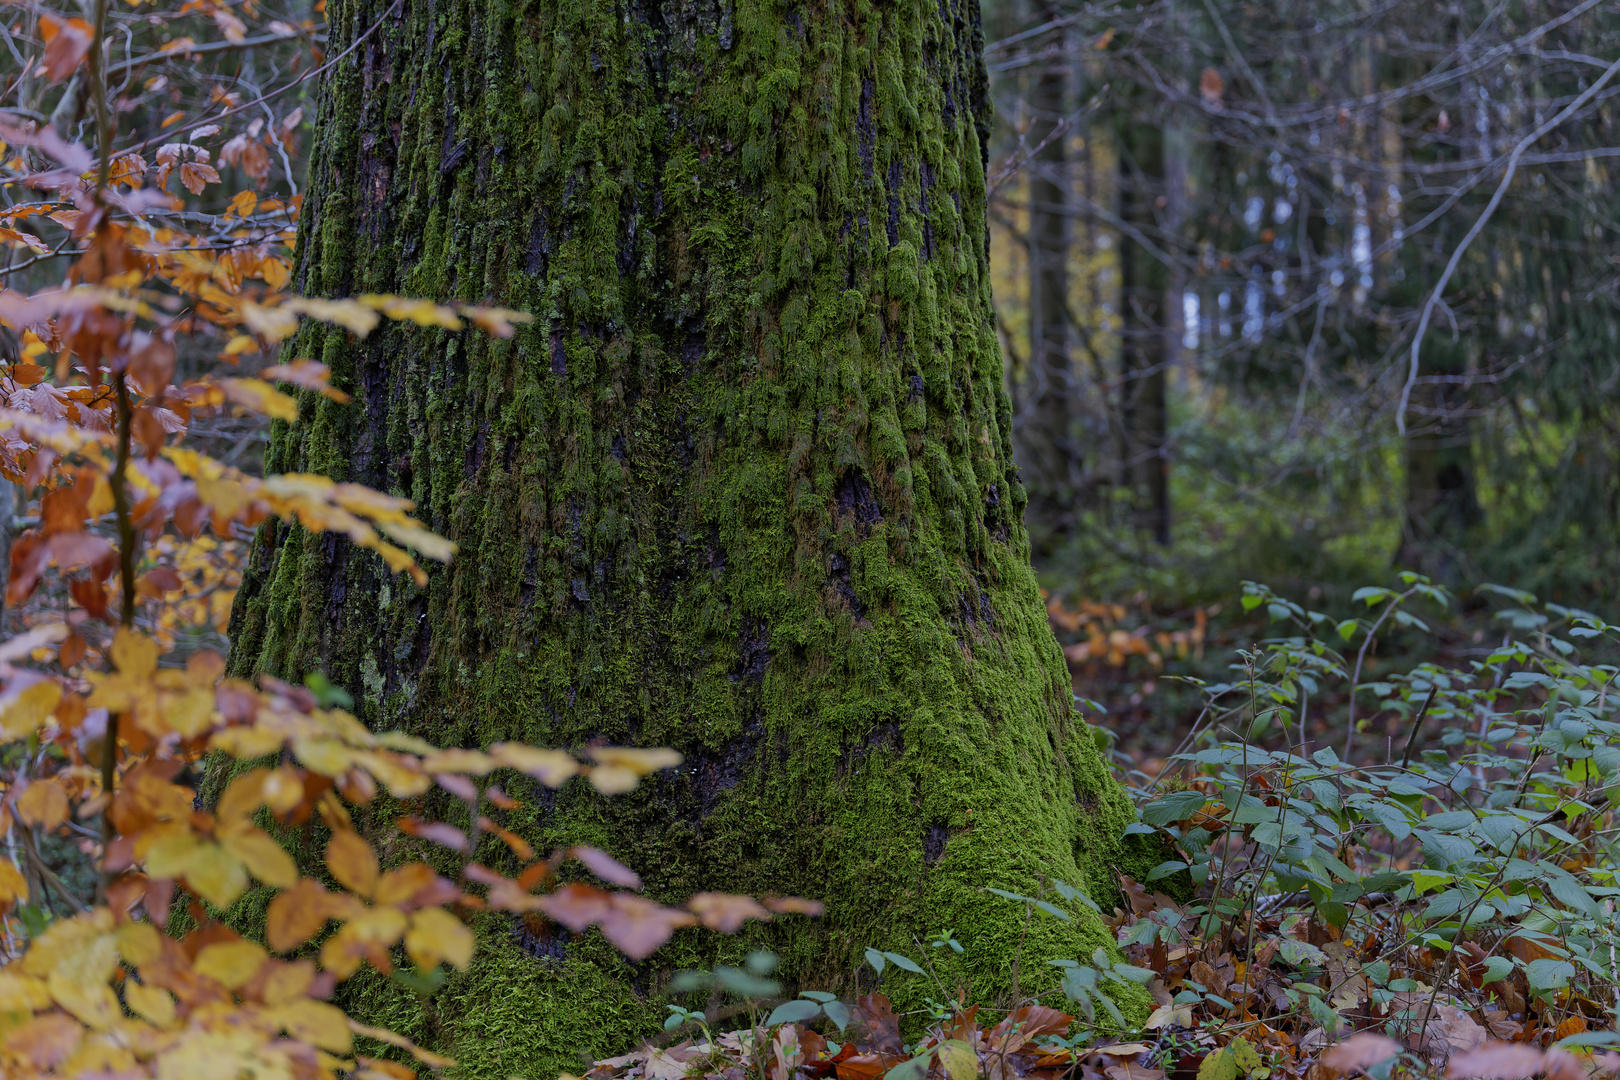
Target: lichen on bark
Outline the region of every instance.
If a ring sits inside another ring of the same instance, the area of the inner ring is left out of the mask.
[[[512,738],[563,748],[592,742],[676,746],[687,760],[626,798],[528,788],[513,824],[536,845],[594,842],[636,866],[660,899],[708,889],[821,897],[828,913],[753,932],[803,985],[847,989],[865,945],[915,953],[918,936],[951,927],[968,952],[939,958],[941,979],[987,1000],[1009,992],[1016,957],[1025,990],[1051,980],[1045,959],[1088,956],[1110,939],[1095,916],[1034,920],[984,887],[1029,891],[1041,875],[1069,880],[1111,903],[1117,867],[1143,869],[1121,836],[1132,813],[1080,717],[1032,575],[990,304],[985,207],[987,99],[974,0],[768,2],[554,0],[330,0],[331,51],[384,22],[323,85],[295,284],[312,295],[390,292],[518,307],[536,318],[512,339],[394,326],[358,343],[337,329],[305,328],[293,350],[328,363],[351,405],[305,395],[299,424],[275,428],[266,469],[317,472],[406,495],[461,551],[420,590],[341,540],[282,526],[260,530],[233,618],[234,669],[298,677],[317,668],[351,691],[362,719],[459,746]],[[626,966],[589,938],[541,957],[500,920],[484,921],[481,958],[426,1005],[377,978],[350,991],[363,1007],[463,1060],[463,1076],[549,1076],[647,1025],[665,971],[714,956],[711,938],[685,933],[645,966]]]

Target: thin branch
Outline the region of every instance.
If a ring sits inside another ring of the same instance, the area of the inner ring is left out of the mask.
[[[1407,434],[1405,416],[1419,372],[1421,346],[1434,310],[1465,252],[1493,215],[1503,198],[1516,172],[1520,157],[1533,143],[1571,117],[1600,91],[1615,74],[1620,73],[1620,59],[1616,59],[1597,80],[1564,109],[1522,139],[1509,156],[1505,172],[1492,198],[1453,253],[1440,278],[1425,303],[1411,347],[1408,375],[1401,395],[1396,417],[1398,431],[1403,437]]]

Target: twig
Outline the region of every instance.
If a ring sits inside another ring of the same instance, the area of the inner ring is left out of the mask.
[[[254,100],[212,116],[207,117],[179,126],[164,134],[147,140],[127,149],[124,153],[139,151],[166,141],[172,141],[173,136],[227,118],[275,99],[308,81],[326,72],[345,59],[373,34],[400,5],[404,0],[395,0],[373,24],[342,52],[324,64],[308,72],[284,86],[264,94]]]
[[[1361,648],[1358,653],[1350,687],[1346,738],[1343,759],[1348,766],[1354,742],[1356,713],[1356,694],[1359,688],[1359,680],[1367,651],[1382,625],[1399,605],[1414,593],[1416,589],[1409,590],[1391,599],[1378,619],[1369,630]]]
[[[1438,685],[1432,687],[1430,692],[1413,721],[1413,725],[1408,738],[1400,765],[1403,770],[1407,768],[1422,723],[1438,692]]]
[[[1439,280],[1425,302],[1411,346],[1409,368],[1397,411],[1397,431],[1404,437],[1407,433],[1405,416],[1419,372],[1421,346],[1434,310],[1463,255],[1499,206],[1516,172],[1520,157],[1534,142],[1566,120],[1593,98],[1620,69],[1620,59],[1616,59],[1595,82],[1552,118],[1532,131],[1519,142],[1509,156],[1504,174],[1491,199],[1452,254]]]

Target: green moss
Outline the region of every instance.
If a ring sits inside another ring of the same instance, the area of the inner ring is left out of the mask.
[[[594,842],[637,866],[661,900],[709,889],[818,896],[829,912],[757,930],[799,985],[850,990],[865,946],[915,953],[918,936],[951,927],[969,950],[940,973],[988,1002],[1021,990],[1051,986],[1050,958],[1088,957],[1108,936],[1094,916],[1034,922],[983,887],[1029,892],[1043,876],[1083,884],[1108,908],[1120,867],[1141,874],[1149,857],[1121,841],[1131,811],[1072,707],[1068,677],[1031,574],[984,259],[983,76],[975,12],[960,3],[839,4],[811,10],[743,0],[729,14],[667,11],[656,27],[605,3],[448,2],[389,23],[360,51],[358,71],[390,69],[388,80],[340,75],[323,94],[299,266],[313,289],[368,288],[501,303],[536,315],[512,340],[393,326],[358,344],[339,332],[306,331],[294,348],[318,350],[355,402],[309,401],[301,424],[277,430],[267,463],[355,480],[416,499],[422,518],[461,546],[421,590],[342,542],[285,527],[259,536],[237,605],[235,669],[298,676],[317,667],[350,690],[365,721],[464,746],[511,738],[560,747],[603,741],[679,747],[687,762],[623,799],[513,785],[527,803],[511,824],[538,846]],[[495,919],[478,967],[425,1004],[380,982],[353,990],[368,1017],[397,1021],[463,1061],[464,1076],[549,1075],[653,1021],[663,971],[738,945],[687,934],[637,970],[585,942],[552,968],[524,954]],[[334,44],[382,14],[382,0],[333,0]],[[905,1005],[930,991],[901,979],[890,988]]]

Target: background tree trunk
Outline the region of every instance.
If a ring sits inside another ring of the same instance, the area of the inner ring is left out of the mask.
[[[1030,214],[1029,247],[1030,395],[1018,449],[1021,476],[1030,498],[1025,517],[1037,550],[1049,551],[1068,540],[1077,526],[1076,509],[1083,459],[1077,440],[1079,384],[1072,369],[1069,265],[1071,256],[1072,213],[1071,168],[1066,145],[1074,139],[1067,114],[1071,107],[1068,91],[1070,59],[1065,50],[1065,33],[1061,28],[1053,33],[1048,57],[1035,78],[1029,101],[1033,118],[1024,138],[1034,152],[1028,165]],[[1048,19],[1056,18],[1056,12],[1049,7],[1042,9]]]
[[[352,405],[305,399],[300,424],[276,429],[266,467],[356,480],[415,498],[422,517],[461,549],[421,590],[338,538],[267,526],[258,537],[233,619],[234,669],[297,678],[319,668],[354,694],[359,716],[456,746],[516,738],[565,748],[595,741],[681,748],[687,762],[627,797],[527,789],[515,825],[540,847],[587,840],[625,859],[666,899],[706,888],[823,897],[829,913],[756,933],[806,986],[846,986],[864,945],[918,952],[916,937],[950,926],[968,948],[964,959],[933,951],[943,981],[987,998],[1049,976],[1048,957],[1086,957],[1110,937],[1095,917],[1034,921],[1020,952],[1025,913],[981,888],[1032,889],[1039,874],[1082,883],[1108,906],[1120,862],[1129,806],[1071,705],[1071,686],[1031,573],[986,270],[984,145],[988,111],[977,6],[969,0],[869,4],[659,3],[331,0],[332,54],[383,21],[324,84],[295,285],[316,296],[378,291],[504,304],[536,315],[511,341],[434,329],[388,329],[358,344],[339,330],[308,326],[295,349],[329,364]],[[380,979],[355,988],[370,1013],[461,1058],[464,1076],[548,1075],[647,1026],[664,971],[714,958],[714,938],[692,933],[635,970],[593,939],[543,942],[491,918],[474,968],[426,1003]],[[935,990],[895,983],[900,1000]]]
[[[1169,272],[1162,262],[1132,238],[1120,237],[1122,347],[1121,408],[1124,443],[1121,454],[1127,483],[1133,493],[1135,525],[1161,545],[1169,545],[1171,533],[1168,464],[1164,451],[1168,429],[1167,339],[1175,323],[1168,310],[1170,302],[1180,303],[1179,296],[1172,297]],[[1157,235],[1161,228],[1155,204],[1165,191],[1165,135],[1155,126],[1131,122],[1120,140],[1121,218],[1144,235]]]

